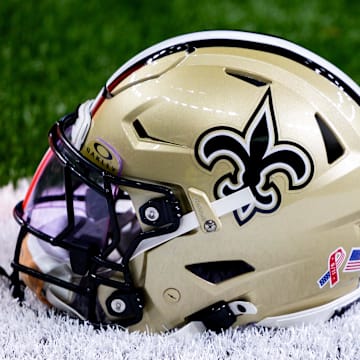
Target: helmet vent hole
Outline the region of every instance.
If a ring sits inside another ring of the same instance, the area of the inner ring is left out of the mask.
[[[133,126],[135,131],[139,138],[144,140],[147,141],[155,142],[165,144],[177,146],[182,146],[182,145],[172,142],[171,142],[161,139],[151,136],[146,130],[142,123],[141,123],[139,119],[137,119],[133,122]]]
[[[157,142],[165,143],[169,143],[167,142],[152,136],[148,134],[148,133],[139,119],[137,119],[133,122],[133,126],[137,134],[141,139],[145,139]]]
[[[214,284],[217,284],[240,275],[255,271],[255,268],[246,262],[242,260],[232,260],[228,261],[223,261],[200,263],[192,264],[184,266],[186,269],[202,279]]]
[[[344,148],[338,138],[322,116],[316,112],[315,118],[319,127],[323,140],[325,147],[327,157],[328,165],[333,163],[344,154]]]
[[[138,136],[143,139],[146,138],[151,138],[147,133],[145,129],[141,123],[137,118],[133,123],[133,126]]]
[[[230,69],[226,69],[225,71],[227,75],[231,76],[238,79],[246,82],[257,87],[260,87],[265,86],[271,82],[258,78],[256,78],[247,74],[241,74],[234,71]]]

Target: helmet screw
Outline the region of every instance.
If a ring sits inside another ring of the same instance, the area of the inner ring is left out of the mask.
[[[158,220],[160,215],[158,210],[154,207],[149,207],[145,210],[144,214],[147,220],[152,221],[156,221]]]
[[[163,292],[163,296],[165,300],[169,303],[177,303],[180,301],[181,297],[180,291],[174,288],[168,288]]]
[[[116,313],[119,314],[123,313],[125,311],[126,307],[126,303],[122,300],[118,298],[112,300],[110,305],[112,310]]]
[[[214,220],[206,220],[204,224],[204,228],[206,232],[215,232],[217,228],[217,226]]]

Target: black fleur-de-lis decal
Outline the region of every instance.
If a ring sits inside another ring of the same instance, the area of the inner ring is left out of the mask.
[[[290,141],[279,140],[278,135],[270,90],[268,90],[260,102],[246,126],[242,132],[234,128],[228,127],[218,127],[212,128],[203,133],[197,141],[195,148],[195,156],[201,166],[211,172],[215,165],[221,160],[226,160],[232,164],[233,171],[225,174],[216,181],[214,188],[214,193],[217,198],[221,198],[248,186],[251,190],[254,198],[253,203],[234,212],[235,217],[240,225],[251,219],[256,212],[269,213],[276,211],[281,203],[281,193],[278,187],[272,180],[271,175],[278,173],[284,173],[288,180],[288,190],[300,189],[306,186],[312,178],[314,169],[313,162],[308,152],[300,145]]]

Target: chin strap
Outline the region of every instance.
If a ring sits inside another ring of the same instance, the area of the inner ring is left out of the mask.
[[[214,304],[193,314],[186,318],[188,322],[186,325],[176,332],[176,334],[192,334],[201,333],[207,330],[214,331],[218,333],[231,327],[235,323],[237,316],[248,314],[257,314],[257,309],[255,305],[249,302],[238,300],[230,302],[221,301]]]
[[[207,330],[211,330],[219,333],[233,325],[237,316],[247,314],[257,314],[256,306],[251,303],[243,301],[236,301],[228,303],[222,301],[215,304],[189,316],[187,319],[189,322],[181,328],[170,335],[175,337],[194,336],[202,333]],[[359,287],[351,292],[337,299],[325,304],[305,310],[293,313],[272,317],[268,317],[258,322],[253,324],[260,327],[283,328],[294,326],[301,326],[325,322],[336,316],[341,316],[346,310],[360,299],[360,284]]]

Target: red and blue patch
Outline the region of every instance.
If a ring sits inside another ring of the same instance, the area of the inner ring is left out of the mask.
[[[320,288],[322,288],[329,282],[331,288],[335,286],[340,280],[339,271],[346,258],[346,251],[341,247],[339,247],[329,255],[328,262],[328,269],[320,278],[317,282]]]

